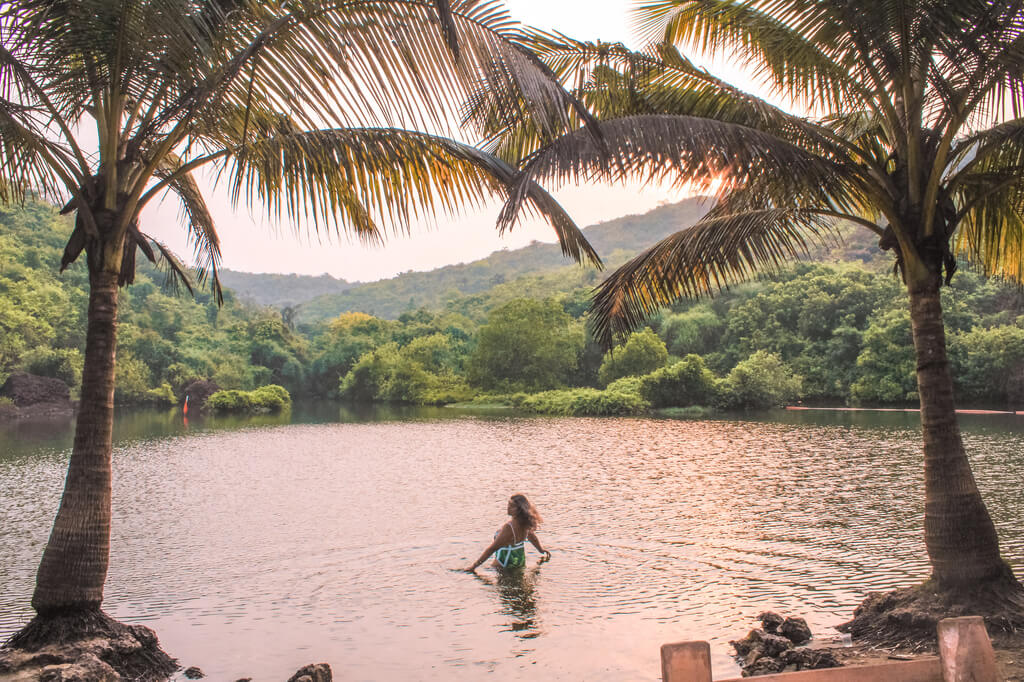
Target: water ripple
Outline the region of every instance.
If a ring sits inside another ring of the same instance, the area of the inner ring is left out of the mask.
[[[736,673],[727,642],[749,629],[757,612],[768,608],[804,616],[821,633],[847,617],[867,591],[914,583],[928,574],[922,539],[921,470],[918,429],[901,414],[884,423],[820,421],[678,421],[661,419],[451,418],[384,422],[264,424],[234,430],[203,427],[184,434],[164,419],[155,436],[123,437],[115,451],[115,515],[106,607],[118,617],[151,625],[171,653],[217,678],[282,679],[304,663],[325,659],[351,680],[409,679],[410,674],[470,681],[489,671],[509,680],[560,677],[594,680],[658,679],[658,645],[687,638],[711,640],[716,676]],[[0,582],[0,639],[26,621],[34,573],[63,482],[68,447],[52,435],[35,445],[19,439],[0,460]],[[1020,571],[1024,558],[1024,524],[1019,513],[1019,483],[1024,471],[1018,428],[964,430],[978,478],[1001,535],[1004,554]],[[504,499],[517,490],[531,496],[547,519],[540,532],[555,559],[512,578],[484,569],[475,577],[454,570],[475,558],[503,519]]]

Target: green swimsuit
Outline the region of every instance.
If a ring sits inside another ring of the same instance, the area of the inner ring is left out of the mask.
[[[500,565],[505,568],[520,568],[525,566],[526,558],[524,545],[525,539],[516,542],[514,526],[509,522],[509,526],[512,531],[514,543],[497,549],[495,553],[495,558]]]

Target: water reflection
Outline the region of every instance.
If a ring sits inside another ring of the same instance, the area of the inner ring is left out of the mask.
[[[455,682],[472,682],[491,672],[502,679],[656,680],[658,644],[689,639],[709,639],[716,678],[738,674],[727,643],[749,629],[757,613],[767,609],[805,617],[816,634],[848,618],[865,593],[916,583],[929,573],[924,546],[920,431],[917,414],[785,414],[707,420],[522,418],[503,412],[475,416],[461,410],[359,409],[321,403],[295,406],[291,415],[189,419],[188,430],[176,411],[119,412],[116,427],[111,567],[104,604],[115,617],[153,626],[167,650],[215,679],[284,678],[314,659],[338,665],[351,680],[404,680],[420,671]],[[29,619],[33,578],[60,498],[71,440],[71,424],[0,427],[0,641]],[[1024,463],[1020,442],[1023,420],[966,416],[961,421],[975,473],[1001,537],[1004,557],[1024,575],[1024,522],[1019,505]],[[494,505],[495,491],[515,489],[530,480],[529,496],[546,513],[545,542],[557,550],[558,560],[515,574],[482,573],[478,584],[448,570],[454,559],[478,556],[480,511]]]
[[[472,573],[479,581],[494,588],[501,605],[501,613],[513,620],[504,624],[502,631],[512,631],[519,639],[532,639],[542,634],[537,615],[537,608],[538,597],[536,593],[539,581],[541,564],[546,560],[542,558],[537,565],[515,569],[498,569],[493,577],[476,573]]]

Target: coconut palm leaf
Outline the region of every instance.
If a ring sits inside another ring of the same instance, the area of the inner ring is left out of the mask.
[[[660,308],[682,297],[696,297],[712,294],[759,271],[776,269],[784,262],[807,253],[811,242],[821,242],[834,233],[832,229],[833,219],[816,211],[789,209],[771,209],[726,215],[719,207],[694,226],[670,236],[636,257],[610,275],[595,291],[590,319],[596,338],[609,347],[615,339],[642,325],[644,321]]]
[[[836,49],[835,14],[829,3],[817,3],[812,7],[805,4],[799,14],[787,10],[786,3],[761,3],[742,0],[656,0],[639,5],[635,11],[638,27],[649,40],[690,46],[707,53],[734,50],[779,92],[783,92],[802,102],[823,102],[834,108],[863,102],[867,94],[860,83],[851,77],[848,68],[850,61]]]
[[[501,215],[502,224],[510,224],[515,220],[525,195],[525,189],[535,183],[600,180],[617,181],[634,177],[646,182],[671,183],[681,188],[697,188],[706,193],[717,185],[720,197],[761,175],[775,177],[775,192],[781,196],[789,192],[815,192],[822,198],[841,195],[845,191],[840,180],[840,166],[769,133],[707,118],[683,116],[632,116],[601,122],[602,139],[598,140],[583,129],[567,134],[536,153],[523,163],[523,172]]]
[[[195,267],[199,285],[208,282],[219,305],[223,302],[223,293],[219,276],[219,270],[221,258],[220,243],[215,224],[198,184],[191,173],[183,172],[183,160],[170,153],[165,158],[163,163],[156,173],[157,177],[166,180],[168,189],[180,200],[183,222],[185,223],[194,252]],[[167,273],[174,278],[180,276],[180,268],[175,267],[174,262],[168,261]],[[191,284],[186,280],[185,285],[192,294]],[[140,249],[144,241],[139,238]]]
[[[480,206],[497,197],[506,198],[518,176],[515,169],[496,158],[464,143],[423,133],[392,129],[343,129],[307,131],[292,129],[287,118],[281,118],[258,139],[252,140],[225,158],[232,196],[237,200],[262,201],[274,216],[290,218],[295,226],[309,220],[319,232],[333,218],[335,227],[347,227],[365,241],[379,242],[386,238],[388,230],[406,232],[414,222],[440,213],[453,214],[468,206]],[[546,219],[554,228],[565,255],[600,266],[600,258],[571,219],[552,198],[535,183],[523,187],[523,199],[530,210]],[[513,223],[504,223],[502,229],[509,229]]]

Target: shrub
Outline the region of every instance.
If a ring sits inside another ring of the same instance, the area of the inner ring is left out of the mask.
[[[463,378],[453,374],[443,374],[439,375],[432,375],[433,380],[430,387],[421,395],[421,404],[432,405],[442,405],[461,402],[469,400],[473,397],[474,392]]]
[[[172,388],[169,383],[164,382],[158,387],[147,390],[142,397],[142,402],[159,406],[171,406],[177,403],[176,398]]]
[[[236,390],[223,390],[217,392],[210,396],[205,405],[205,408],[213,412],[237,412],[248,411],[251,406],[249,392]]]
[[[600,382],[606,385],[624,376],[642,376],[666,365],[668,358],[668,352],[665,344],[650,328],[638,332],[634,332],[622,347],[608,352],[599,368],[598,375]]]
[[[649,408],[649,404],[635,393],[618,391],[601,390],[590,388],[549,391],[527,396],[518,406],[534,413],[573,416],[597,416],[630,415],[642,413]]]
[[[252,411],[265,411],[276,412],[291,407],[291,400],[289,392],[282,386],[274,384],[268,384],[248,393]]]
[[[775,354],[761,350],[756,352],[736,366],[720,384],[719,405],[729,409],[762,409],[781,406],[798,397],[803,380]]]
[[[37,347],[26,352],[22,357],[22,367],[30,374],[60,379],[70,387],[80,386],[83,358],[78,349],[70,348],[59,348]]]
[[[706,367],[702,358],[694,354],[690,354],[675,364],[657,370],[641,378],[639,390],[640,395],[655,407],[684,407],[694,405],[709,405],[716,401],[717,395],[717,380],[713,373]]]
[[[276,412],[291,408],[291,397],[287,390],[279,385],[270,384],[251,391],[227,390],[219,391],[210,396],[204,408],[217,413],[234,412],[247,412],[251,413]]]
[[[640,376],[626,376],[612,382],[607,386],[605,390],[613,392],[628,393],[634,393],[641,396],[641,388],[643,383],[644,377]]]

